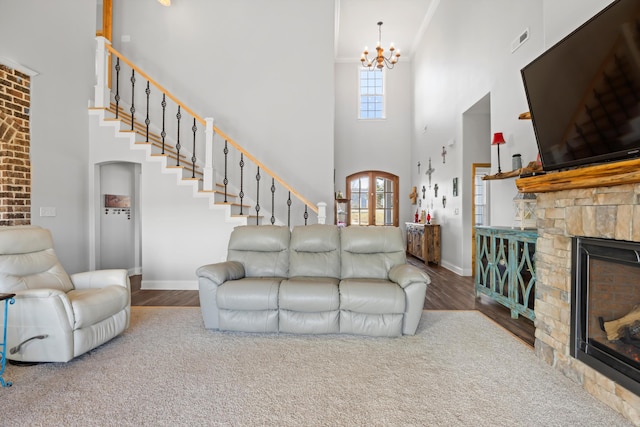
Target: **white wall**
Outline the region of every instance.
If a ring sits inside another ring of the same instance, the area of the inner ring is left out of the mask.
[[[62,0],[53,2],[38,0],[0,0],[0,55],[38,72],[31,80],[31,107],[32,223],[51,229],[57,254],[68,273],[83,271],[88,266],[87,173],[88,147],[88,127],[87,106],[93,90],[95,19],[96,2],[92,0]],[[40,207],[56,207],[56,217],[39,217]]]
[[[168,9],[153,1],[114,0],[113,46],[201,116],[215,118],[216,125],[312,202],[333,200],[333,165],[334,77],[333,50],[334,2],[323,0],[272,0],[265,2],[246,0],[203,0],[175,1]],[[121,43],[121,35],[129,35],[131,42]]]
[[[298,189],[313,200],[332,201],[335,117],[336,188],[344,187],[344,176],[361,169],[384,169],[401,176],[401,221],[411,220],[412,208],[407,200],[411,186],[427,185],[424,169],[430,156],[436,170],[432,181],[449,193],[447,209],[434,202],[436,220],[443,225],[443,261],[462,270],[464,263],[460,249],[467,242],[449,243],[450,236],[464,236],[450,228],[464,226],[452,216],[456,205],[450,196],[452,178],[463,174],[463,148],[462,113],[487,94],[491,94],[491,132],[504,131],[508,143],[501,148],[502,166],[507,169],[512,153],[521,153],[525,164],[538,154],[530,121],[517,121],[517,115],[528,109],[518,70],[607,4],[607,0],[522,1],[504,0],[443,0],[410,61],[401,60],[388,82],[390,106],[388,121],[371,132],[358,124],[355,105],[356,72],[350,70],[351,64],[333,64],[334,2],[322,0],[274,0],[269,2],[192,0],[163,8],[154,1],[114,1],[114,44],[181,99],[188,100],[199,113],[215,116],[217,124],[288,181],[302,184]],[[95,0],[0,0],[0,41],[0,55],[39,72],[32,80],[31,137],[32,165],[32,223],[51,228],[60,260],[70,273],[86,269],[89,264],[89,207],[88,127],[87,104],[93,93],[94,69]],[[512,180],[492,182],[492,225],[512,224],[511,200],[516,191]],[[510,42],[528,27],[532,37],[512,55]],[[361,165],[343,163],[357,146],[367,149]],[[456,144],[448,150],[446,166],[442,164],[441,147],[453,138]],[[38,217],[39,208],[56,207],[57,217]],[[124,45],[119,41],[122,34],[130,35],[132,41]],[[469,190],[461,185],[459,198],[469,197]],[[280,158],[283,148],[290,154],[285,162]],[[496,152],[491,150],[492,162],[497,171]],[[423,166],[418,177],[416,165],[419,160]]]
[[[358,120],[358,99],[359,79],[358,75],[361,65],[357,59],[350,63],[337,63],[335,67],[336,71],[336,84],[335,88],[336,104],[335,131],[335,191],[342,191],[346,196],[346,176],[365,170],[378,170],[388,172],[399,176],[399,200],[400,204],[399,217],[402,227],[406,221],[413,221],[413,214],[408,196],[411,191],[411,174],[413,170],[410,152],[411,132],[411,117],[410,113],[412,100],[411,83],[411,63],[403,59],[391,70],[385,70],[386,120]]]
[[[611,0],[567,0],[563,1],[551,0],[543,0],[543,5],[545,44],[545,48],[549,48],[608,5],[614,2]]]
[[[468,150],[477,150],[476,144],[485,144],[490,152],[493,173],[498,169],[496,148],[490,146],[491,133],[504,132],[507,143],[500,147],[502,172],[511,170],[511,155],[521,153],[523,165],[535,159],[538,153],[531,121],[518,120],[518,115],[528,110],[520,70],[551,45],[567,34],[610,2],[603,0],[566,0],[561,2],[550,0],[524,1],[502,0],[448,0],[441,1],[430,24],[412,56],[414,81],[413,128],[412,160],[419,159],[424,165],[430,156],[434,165],[433,183],[437,183],[447,196],[447,207],[443,208],[440,200],[435,201],[433,215],[442,226],[442,264],[456,272],[470,272],[470,221],[461,221],[454,212],[459,203],[450,203],[451,181],[454,176],[470,176],[469,159],[475,157],[464,154]],[[515,226],[512,199],[517,192],[514,179],[491,181],[491,225]],[[470,135],[463,131],[463,113],[487,94],[491,94],[490,129],[486,135]],[[530,38],[515,51],[511,52],[511,43],[528,27]],[[470,207],[471,189],[465,178],[465,184],[460,190],[464,208]],[[446,165],[441,162],[442,145],[453,137],[457,143],[448,152]],[[428,181],[425,175],[413,183],[420,188]]]

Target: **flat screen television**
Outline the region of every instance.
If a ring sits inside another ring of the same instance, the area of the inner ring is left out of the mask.
[[[640,0],[617,0],[611,4],[523,68],[521,72],[542,165],[545,171],[571,168],[598,163],[640,157]]]

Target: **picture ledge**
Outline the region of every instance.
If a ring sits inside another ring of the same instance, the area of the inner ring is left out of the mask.
[[[516,179],[516,185],[519,191],[525,193],[540,193],[576,189],[593,188],[638,183],[640,182],[640,159],[627,160],[583,167],[565,171],[551,172],[541,175]]]

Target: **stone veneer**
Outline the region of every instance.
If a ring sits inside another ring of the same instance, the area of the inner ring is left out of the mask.
[[[640,397],[622,387],[582,362],[570,356],[572,236],[581,236],[640,242],[640,184],[626,184],[609,187],[558,191],[537,194],[537,219],[538,236],[536,251],[536,280],[535,322],[536,330],[535,351],[538,356],[584,387],[591,394],[622,414],[636,425],[640,426]]]

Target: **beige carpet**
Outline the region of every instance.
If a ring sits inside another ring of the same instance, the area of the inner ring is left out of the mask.
[[[630,426],[626,420],[559,373],[536,358],[532,350],[478,312],[449,312],[425,311],[416,336],[397,338],[373,338],[350,336],[261,335],[213,332],[203,329],[199,308],[169,308],[133,307],[131,328],[126,333],[93,351],[65,364],[42,364],[30,367],[7,366],[5,378],[14,382],[13,387],[0,389],[1,426],[131,426],[208,425],[349,426],[393,425],[410,426]]]

